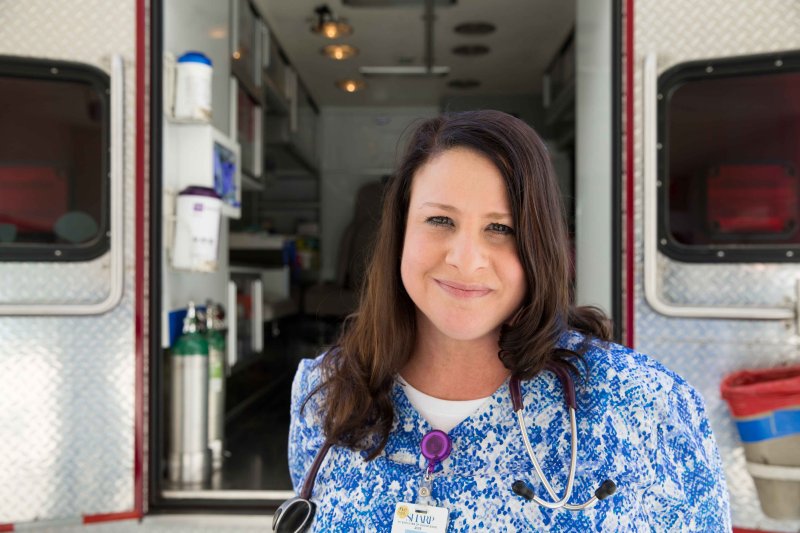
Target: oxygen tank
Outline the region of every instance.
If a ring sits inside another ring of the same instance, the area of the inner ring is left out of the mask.
[[[177,339],[172,349],[170,364],[171,374],[171,416],[170,447],[168,462],[168,474],[170,482],[184,484],[202,484],[210,478],[210,455],[208,445],[208,397],[209,353],[208,341],[200,331],[200,327],[194,303],[189,302],[182,335]]]
[[[225,337],[221,330],[225,327],[222,321],[223,313],[221,306],[208,301],[206,307],[206,335],[209,349],[208,414],[208,446],[211,451],[212,469],[216,471],[222,468],[224,446],[225,394],[225,372],[226,344]]]

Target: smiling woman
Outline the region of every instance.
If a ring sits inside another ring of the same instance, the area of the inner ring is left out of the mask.
[[[508,371],[497,356],[498,329],[522,304],[527,288],[525,273],[518,256],[510,207],[503,177],[491,161],[473,150],[454,147],[434,157],[417,171],[412,183],[401,264],[401,277],[404,288],[416,307],[417,338],[415,347],[401,373],[412,384],[438,398],[454,400],[468,400],[491,395],[507,377]],[[452,369],[444,374],[428,371],[437,363]],[[464,375],[456,380],[453,371]],[[453,354],[455,360],[448,360],[448,354]]]
[[[616,531],[677,530],[727,531],[730,527],[728,503],[719,456],[699,395],[681,378],[648,357],[608,341],[608,320],[596,309],[570,304],[568,243],[560,197],[546,147],[529,125],[501,112],[479,111],[441,116],[418,125],[398,170],[388,185],[377,241],[357,312],[351,317],[336,347],[316,360],[302,362],[294,381],[289,456],[292,479],[301,495],[278,509],[275,526],[278,531],[333,530],[402,531],[423,516],[430,517],[430,531],[612,530]]]

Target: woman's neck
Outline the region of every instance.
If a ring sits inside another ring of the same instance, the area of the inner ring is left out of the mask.
[[[416,344],[409,360],[400,372],[403,378],[415,388],[428,395],[445,400],[470,400],[484,398],[493,394],[504,382],[511,373],[504,367],[498,356],[498,335],[469,341],[459,341],[447,338],[435,332],[426,331],[424,326],[418,329]]]

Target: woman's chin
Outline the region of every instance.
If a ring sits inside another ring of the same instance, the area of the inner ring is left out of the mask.
[[[456,341],[468,342],[486,338],[489,335],[494,335],[498,327],[478,321],[473,322],[465,321],[449,321],[438,324],[433,323],[440,334],[449,339]]]

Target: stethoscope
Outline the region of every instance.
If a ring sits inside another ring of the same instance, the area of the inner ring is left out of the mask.
[[[545,508],[578,511],[594,506],[597,502],[615,493],[617,485],[611,480],[606,478],[595,491],[593,496],[581,504],[570,504],[577,466],[577,445],[576,404],[574,382],[570,373],[565,368],[550,364],[545,369],[554,373],[561,383],[569,413],[571,450],[567,484],[563,496],[559,498],[540,466],[529,440],[527,426],[524,419],[524,410],[520,382],[518,376],[512,376],[509,381],[509,389],[513,407],[522,436],[524,445],[538,477],[553,501],[546,501],[536,496],[531,488],[525,481],[517,480],[512,484],[512,492]],[[319,451],[308,473],[299,497],[293,498],[283,503],[274,515],[273,531],[290,531],[297,532],[306,531],[312,522],[316,507],[310,498],[318,471],[332,444],[327,440]],[[430,496],[430,484],[435,467],[450,455],[452,448],[452,442],[449,436],[441,430],[432,430],[423,437],[420,445],[423,456],[429,461],[420,492],[420,496]]]
[[[567,482],[564,494],[560,499],[545,476],[537,460],[528,437],[528,432],[524,417],[524,409],[519,377],[515,376],[510,377],[509,386],[513,407],[522,436],[523,443],[537,475],[548,493],[554,501],[546,501],[536,496],[528,484],[521,480],[515,481],[512,486],[513,492],[543,507],[550,509],[564,508],[568,510],[576,511],[588,508],[611,495],[616,491],[616,484],[608,478],[595,490],[594,495],[582,504],[572,504],[568,503],[572,493],[577,467],[577,438],[576,415],[576,400],[574,384],[571,374],[565,368],[554,365],[547,365],[546,369],[554,373],[561,383],[569,413],[570,421],[570,429],[571,451]]]

